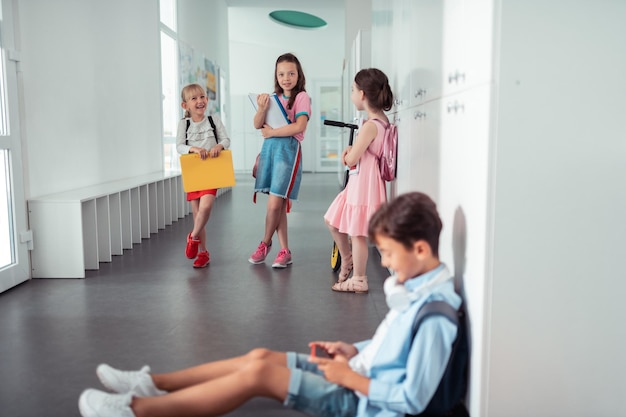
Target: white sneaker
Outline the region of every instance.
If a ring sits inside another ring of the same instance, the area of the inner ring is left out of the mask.
[[[79,399],[79,408],[80,412],[83,417],[135,417],[135,415],[130,407],[132,400],[132,393],[120,394],[112,394],[93,389],[86,389],[81,395]]]
[[[124,371],[118,370],[106,364],[100,364],[96,370],[97,375],[103,385],[112,391],[122,394],[131,393],[137,397],[146,397],[163,395],[168,392],[159,390],[155,385],[149,373],[151,369],[146,365],[138,371]]]

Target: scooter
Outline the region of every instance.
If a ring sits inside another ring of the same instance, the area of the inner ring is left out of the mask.
[[[359,129],[359,125],[345,123],[337,121],[325,120],[323,125],[326,125],[350,129],[350,133],[348,145],[352,146],[354,138],[354,132]],[[341,264],[341,256],[335,242],[333,240],[333,245],[331,253],[330,262],[331,269],[335,272],[339,271]],[[345,189],[349,179],[349,172],[350,171],[346,170],[341,190]]]

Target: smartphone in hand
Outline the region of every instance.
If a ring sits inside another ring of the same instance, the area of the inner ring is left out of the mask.
[[[327,352],[321,346],[314,344],[312,345],[311,346],[311,351],[310,355],[311,357],[315,357],[328,358],[329,356]]]

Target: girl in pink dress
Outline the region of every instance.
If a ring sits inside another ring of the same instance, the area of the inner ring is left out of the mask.
[[[328,209],[324,217],[341,256],[342,264],[337,283],[331,288],[335,291],[361,293],[368,293],[368,283],[366,273],[368,254],[367,232],[369,219],[382,203],[386,202],[386,191],[385,182],[381,179],[378,163],[378,158],[382,151],[384,127],[390,122],[384,112],[390,110],[393,104],[393,95],[386,75],[378,69],[371,68],[359,71],[356,75],[352,87],[351,100],[359,111],[366,111],[368,121],[360,128],[353,146],[348,146],[342,153],[342,164],[352,168],[346,187],[337,196]],[[354,269],[354,275],[349,277]],[[372,120],[377,118],[379,123]]]

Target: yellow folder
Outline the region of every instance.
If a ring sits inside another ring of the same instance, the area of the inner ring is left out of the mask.
[[[235,185],[235,178],[231,150],[222,150],[218,157],[202,160],[197,153],[181,155],[180,162],[182,173],[183,187],[185,192],[189,192],[210,189],[230,187]]]

